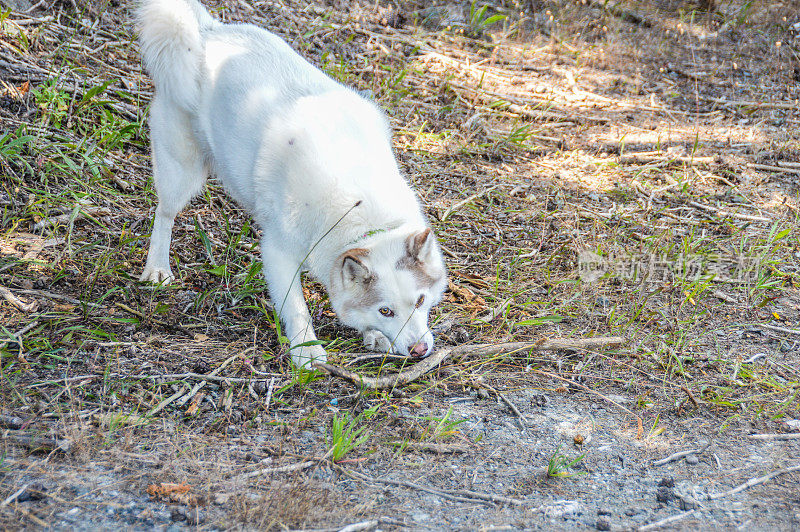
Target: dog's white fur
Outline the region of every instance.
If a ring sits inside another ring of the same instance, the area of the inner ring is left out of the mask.
[[[300,269],[305,270],[325,285],[340,321],[361,331],[368,348],[425,356],[433,349],[433,337],[427,325],[430,308],[440,300],[447,281],[440,249],[426,222],[416,196],[400,174],[391,149],[388,124],[382,113],[370,102],[323,74],[270,32],[249,24],[221,24],[194,0],[144,0],[139,3],[137,17],[142,58],[157,88],[149,111],[154,178],[159,200],[142,281],[170,282],[169,249],[175,215],[202,189],[209,172],[218,175],[230,195],[251,214],[262,230],[262,257],[269,290],[291,344],[294,364],[308,367],[313,360],[326,361],[324,348],[311,344],[316,338],[300,284]]]

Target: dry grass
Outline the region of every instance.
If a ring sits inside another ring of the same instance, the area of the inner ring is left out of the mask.
[[[420,195],[449,257],[452,288],[434,319],[443,343],[516,341],[545,336],[623,335],[629,345],[615,352],[505,357],[453,362],[400,393],[353,394],[344,384],[316,375],[291,373],[259,274],[257,230],[214,183],[177,219],[173,251],[179,283],[166,289],[143,288],[135,280],[142,269],[155,197],[150,183],[145,118],[151,87],[140,68],[124,8],[102,3],[47,2],[48,10],[4,14],[0,39],[0,283],[11,295],[0,301],[0,414],[22,416],[26,430],[67,435],[76,445],[67,457],[54,456],[65,476],[86,477],[87,463],[112,471],[116,466],[143,488],[149,481],[189,481],[209,492],[231,490],[230,471],[249,461],[230,450],[254,454],[254,431],[285,455],[322,456],[324,443],[296,434],[326,430],[330,404],[357,409],[379,405],[374,433],[394,437],[393,424],[380,421],[394,408],[461,393],[479,378],[502,389],[531,388],[565,391],[562,382],[525,371],[525,367],[543,368],[596,389],[631,395],[646,427],[668,416],[703,415],[714,428],[800,416],[798,357],[800,341],[800,238],[798,37],[788,29],[799,17],[793,2],[718,1],[710,12],[691,2],[621,2],[617,11],[598,1],[488,2],[507,19],[484,27],[481,22],[431,9],[424,2],[328,3],[213,1],[221,19],[258,23],[282,35],[305,56],[345,83],[370,92],[391,117],[398,159]],[[305,526],[325,519],[302,501],[332,498],[331,488],[306,488],[300,479],[288,487],[264,487],[264,498],[237,496],[229,514],[254,527]],[[586,249],[607,258],[666,259],[672,271],[662,279],[609,275],[588,284],[578,276],[578,255]],[[329,349],[343,364],[359,342],[338,325],[319,286],[309,281],[306,291]],[[28,463],[25,451],[4,439],[2,468],[20,473]],[[171,403],[150,419],[141,418],[167,397],[207,381],[191,400]],[[285,490],[299,504],[281,507],[271,489]],[[201,378],[230,357],[235,357],[214,382]],[[161,465],[155,473],[134,473],[144,459]],[[8,473],[0,493],[13,492],[15,474]],[[0,513],[10,527],[19,516],[5,508]],[[700,268],[679,271],[681,257]]]

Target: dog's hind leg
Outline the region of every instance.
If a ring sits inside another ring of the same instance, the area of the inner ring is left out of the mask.
[[[150,116],[150,124],[154,181],[158,197],[158,204],[155,215],[146,264],[140,280],[156,283],[168,283],[174,278],[169,263],[169,253],[172,229],[175,217],[194,196],[201,191],[208,174],[208,168],[202,151],[195,138],[189,117],[186,113],[171,106],[171,102],[157,98],[152,101]]]
[[[309,311],[302,292],[298,262],[285,254],[281,248],[273,245],[267,238],[262,238],[261,246],[264,271],[273,305],[278,311],[285,335],[290,340],[292,360],[295,366],[309,369],[313,361],[326,362],[326,351],[319,345],[301,345],[317,341]]]

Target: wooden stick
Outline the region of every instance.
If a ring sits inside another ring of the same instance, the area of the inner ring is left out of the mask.
[[[793,174],[800,175],[800,169],[782,166],[765,165],[765,164],[748,163],[747,166],[752,169],[759,170],[774,172],[783,173],[788,173]]]
[[[3,286],[0,286],[0,295],[7,301],[12,305],[22,312],[27,313],[34,311],[38,305],[36,300],[30,303],[26,303],[20,299],[15,295],[7,288]]]
[[[443,361],[451,356],[471,357],[476,356],[492,356],[530,350],[536,351],[596,349],[602,347],[617,347],[625,343],[625,339],[621,337],[597,337],[579,339],[557,338],[549,339],[543,338],[535,342],[514,342],[498,344],[478,344],[444,348],[414,365],[405,372],[375,378],[363,376],[355,372],[331,364],[315,362],[313,367],[327,372],[332,375],[345,379],[363,388],[374,389],[392,388],[408,384],[439,365]]]
[[[382,479],[371,477],[349,470],[342,470],[347,474],[366,482],[379,483],[390,485],[402,486],[434,494],[449,499],[464,502],[500,503],[517,505],[521,505],[526,502],[522,500],[488,493],[475,492],[470,490],[448,490],[425,486],[402,480]]]
[[[675,461],[692,454],[700,454],[709,448],[712,442],[710,440],[705,446],[700,449],[692,449],[675,453],[663,459],[655,461],[652,466],[660,466]]]
[[[717,157],[713,156],[694,157],[688,156],[651,155],[637,154],[627,154],[619,157],[617,162],[624,163],[633,163],[644,164],[657,162],[674,163],[680,163],[694,166],[697,165],[710,165],[717,162]]]
[[[758,216],[742,214],[734,212],[727,211],[693,201],[688,202],[693,206],[716,214],[721,217],[726,218],[728,217],[742,220],[760,222],[770,222],[770,219]]]
[[[759,440],[789,440],[800,439],[800,433],[768,433],[764,434],[753,434],[747,435],[748,439]]]
[[[749,488],[766,482],[777,476],[789,473],[796,471],[800,471],[800,464],[793,466],[773,472],[764,476],[751,479],[744,483],[728,491],[709,494],[708,499],[713,500],[729,496]]]
[[[773,325],[760,323],[757,325],[770,330],[778,332],[795,335],[800,335],[800,330],[796,329],[790,329]]]
[[[490,187],[470,196],[464,200],[463,200],[452,206],[444,213],[440,220],[442,222],[446,222],[452,213],[474,200],[487,194],[498,187],[500,185],[494,185]]]
[[[637,532],[649,532],[672,524],[686,518],[694,516],[697,512],[695,509],[690,511],[674,515],[637,528]]]

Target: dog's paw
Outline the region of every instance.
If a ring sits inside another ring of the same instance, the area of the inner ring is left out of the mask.
[[[366,348],[372,351],[385,353],[391,351],[391,342],[384,334],[379,331],[373,329],[365,331],[363,338],[363,343]]]
[[[312,369],[312,363],[314,362],[327,363],[327,355],[324,349],[319,345],[312,345],[293,348],[291,351],[292,359],[293,364],[298,368],[308,369]]]
[[[174,278],[170,268],[157,267],[153,266],[146,266],[144,271],[139,279],[142,282],[149,282],[155,284],[161,284],[166,285],[170,283]]]

